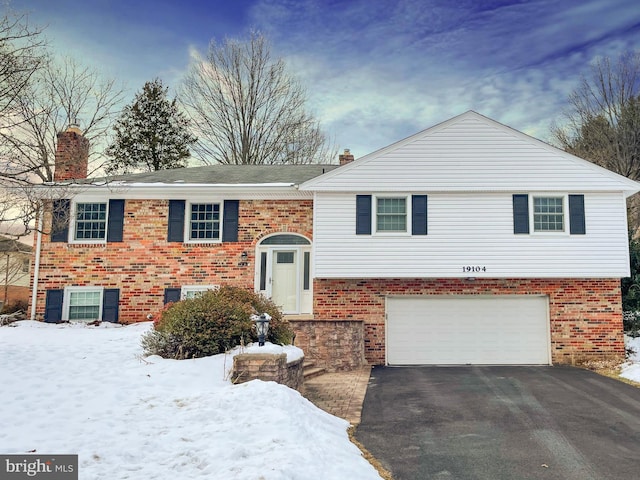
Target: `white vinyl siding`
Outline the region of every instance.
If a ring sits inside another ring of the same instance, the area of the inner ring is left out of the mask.
[[[338,193],[317,193],[315,201],[314,256],[315,278],[365,278],[482,277],[515,278],[550,277],[623,277],[629,274],[625,200],[622,193],[581,193],[585,194],[586,235],[513,235],[513,206],[511,193],[429,193],[429,236],[364,236],[355,234],[355,207],[354,194]],[[472,275],[465,267],[474,267]]]
[[[448,192],[463,191],[542,192],[637,191],[638,185],[630,180],[570,155],[530,137],[471,112],[422,132],[303,184],[301,188],[314,191],[371,192]]]

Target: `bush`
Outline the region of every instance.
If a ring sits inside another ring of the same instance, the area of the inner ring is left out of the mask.
[[[208,291],[194,298],[174,303],[163,311],[153,330],[142,337],[142,345],[147,355],[155,354],[167,358],[181,359],[202,357],[221,353],[238,345],[257,340],[254,323],[251,319],[252,314],[268,313],[271,318],[267,340],[273,343],[284,344],[291,343],[293,332],[275,304],[261,295],[238,287],[225,286],[213,291]]]
[[[0,312],[2,314],[8,314],[20,311],[26,313],[29,306],[28,302],[22,300],[18,300],[5,305]]]
[[[625,333],[630,336],[634,338],[640,336],[640,311],[624,311],[623,314],[623,324]]]

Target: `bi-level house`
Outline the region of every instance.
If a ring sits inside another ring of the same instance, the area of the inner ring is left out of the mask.
[[[624,356],[619,278],[630,275],[625,198],[640,190],[640,184],[599,167],[471,111],[354,161],[346,150],[339,165],[241,166],[208,166],[120,176],[101,180],[77,180],[86,175],[86,142],[77,130],[60,133],[56,177],[66,193],[43,218],[45,232],[36,239],[31,317],[51,322],[71,320],[145,321],[165,304],[226,283],[262,292],[280,305],[296,330],[296,342],[311,359],[330,368],[343,369],[369,364],[545,364],[573,362],[588,358]]]

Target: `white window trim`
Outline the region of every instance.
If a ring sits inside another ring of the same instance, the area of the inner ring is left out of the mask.
[[[569,194],[553,192],[541,192],[543,193],[529,194],[529,218],[530,234],[534,235],[547,236],[549,235],[554,236],[569,236],[569,227],[568,223],[570,218],[569,216],[568,195]],[[563,210],[563,231],[536,231],[535,229],[534,214],[535,216],[534,207],[534,198],[562,198]]]
[[[411,195],[395,194],[388,193],[390,194],[373,195],[372,208],[372,232],[374,236],[411,236],[411,224],[412,214]],[[381,199],[405,199],[406,215],[406,231],[378,231],[377,226],[377,205],[379,197]]]
[[[68,236],[69,236],[68,243],[75,244],[106,244],[107,240],[109,223],[109,200],[102,199],[98,200],[93,200],[89,199],[89,200],[76,201],[72,203],[72,207],[70,213],[69,229]],[[77,209],[77,204],[106,204],[105,231],[105,235],[104,239],[76,239]]]
[[[211,290],[216,290],[220,289],[220,285],[183,285],[181,288],[181,293],[180,297],[182,301],[187,298],[188,293],[195,292],[205,292]]]
[[[224,205],[224,201],[200,200],[186,201],[185,212],[185,221],[183,238],[185,239],[183,243],[202,244],[222,243],[223,233]],[[190,226],[191,222],[191,209],[193,204],[215,204],[219,205],[219,239],[191,239],[190,236],[191,230]]]
[[[70,297],[72,292],[84,291],[87,292],[100,292],[100,297],[99,312],[98,319],[90,319],[84,320],[89,322],[97,320],[98,321],[102,321],[102,316],[104,296],[104,287],[88,286],[72,286],[64,288],[63,304],[62,319],[64,321],[69,321],[70,301]],[[76,321],[84,321],[82,320],[73,320]]]

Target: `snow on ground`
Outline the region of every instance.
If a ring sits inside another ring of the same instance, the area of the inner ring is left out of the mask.
[[[622,372],[620,376],[636,382],[640,382],[640,337],[633,338],[625,335],[625,343],[627,348],[631,348],[635,353],[628,358],[629,362],[622,368]]]
[[[294,390],[272,382],[254,381],[234,386],[228,380],[233,355],[223,355],[191,360],[168,360],[155,356],[143,358],[139,336],[152,327],[150,323],[122,326],[106,324],[96,327],[74,324],[55,325],[25,321],[0,328],[0,453],[79,454],[80,480],[149,479],[161,480],[188,479],[379,479],[378,474],[349,440],[346,432],[348,423],[317,408]],[[295,359],[300,349],[268,345],[262,351],[283,352]]]

